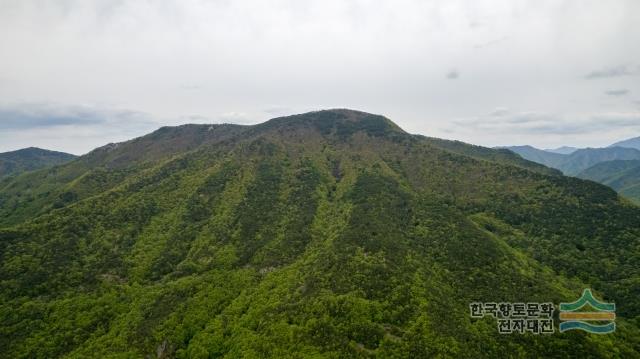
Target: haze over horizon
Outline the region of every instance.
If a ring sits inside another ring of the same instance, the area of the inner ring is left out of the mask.
[[[367,1],[276,1],[269,5],[255,1],[233,2],[171,1],[157,2],[65,1],[50,3],[29,0],[0,2],[0,152],[32,146],[80,154],[102,145],[143,135],[161,126],[188,123],[259,123],[274,117],[328,108],[349,108],[385,115],[410,133],[452,139],[490,147],[529,144],[543,149],[562,146],[597,147],[640,135],[640,46],[628,46],[640,43],[640,3],[632,0],[610,2],[588,1],[393,1],[373,6]]]

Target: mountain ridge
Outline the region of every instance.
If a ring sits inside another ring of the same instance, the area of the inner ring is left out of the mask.
[[[617,142],[610,145],[609,147],[621,147],[634,148],[640,150],[640,137],[636,137]]]
[[[579,149],[580,148],[568,146],[562,146],[557,148],[551,149],[545,149],[545,151],[550,152],[562,154],[567,154],[567,155],[572,153]]]

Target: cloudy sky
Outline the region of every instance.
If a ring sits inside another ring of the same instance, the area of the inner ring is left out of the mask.
[[[640,135],[640,3],[636,0],[489,0],[394,0],[390,1],[324,0],[215,0],[102,1],[78,0],[0,0],[0,151],[36,146],[82,154],[97,146],[142,135],[162,125],[189,123],[256,123],[278,116],[325,108],[352,108],[385,115],[410,132],[486,145],[532,144],[544,148],[564,145],[601,147],[617,140]]]

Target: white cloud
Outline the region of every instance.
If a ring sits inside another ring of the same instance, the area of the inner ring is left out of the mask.
[[[456,69],[449,71],[446,76],[447,79],[455,80],[456,79],[459,77],[459,73]]]
[[[636,76],[626,76],[637,71],[640,59],[640,31],[637,26],[638,1],[557,0],[392,0],[385,1],[349,0],[202,1],[198,0],[134,1],[76,0],[54,1],[25,0],[0,2],[0,98],[9,102],[80,104],[101,102],[109,107],[132,109],[166,125],[182,123],[194,114],[204,119],[257,123],[272,117],[321,108],[353,108],[387,115],[410,132],[451,137],[486,145],[511,139],[501,135],[472,136],[460,132],[454,121],[460,118],[474,118],[498,106],[514,109],[532,108],[570,118],[605,112],[628,112],[638,107],[632,101],[617,101],[603,94],[603,89],[628,89],[632,94],[640,90]],[[577,133],[571,140],[587,143],[593,140]],[[69,139],[61,137],[54,149],[65,149]],[[106,143],[96,136],[95,147]],[[269,110],[277,104],[281,111]],[[584,76],[599,80],[585,81]]]
[[[122,109],[91,105],[76,105],[72,106],[48,103],[5,103],[0,105],[0,151],[6,151],[26,147],[26,145],[60,149],[76,154],[85,153],[101,144],[126,140],[143,134],[159,127],[159,123],[152,120],[148,114]]]
[[[493,138],[497,132],[503,139],[495,141],[502,145],[543,144],[539,147],[554,147],[549,145],[560,143],[578,145],[577,138],[588,139],[588,143],[582,143],[581,146],[588,146],[597,147],[604,146],[617,140],[640,135],[640,112],[636,111],[626,112],[614,112],[591,114],[585,114],[574,116],[565,116],[561,114],[529,111],[530,112],[504,112],[497,116],[493,112],[486,116],[460,119],[454,121],[456,128],[450,133],[457,133],[463,136],[475,135],[480,137]]]
[[[586,75],[585,78],[589,79],[608,78],[615,77],[630,76],[638,74],[640,71],[640,66],[634,68],[628,65],[619,65],[597,70],[595,70]]]
[[[605,91],[605,94],[612,96],[622,96],[627,95],[630,91],[626,89],[619,89],[617,90],[609,90]]]
[[[504,107],[498,107],[489,113],[489,116],[496,117],[500,117],[508,115],[510,112],[508,108]]]

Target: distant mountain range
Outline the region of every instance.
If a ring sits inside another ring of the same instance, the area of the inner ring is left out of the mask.
[[[554,153],[563,154],[570,154],[574,152],[580,148],[565,146],[563,146],[558,148],[552,149],[546,149],[545,151]]]
[[[592,180],[609,186],[637,203],[640,203],[640,136],[615,143],[605,148],[587,148],[581,149],[565,146],[555,149],[543,150],[530,146],[511,146],[506,148],[518,154],[525,159],[536,162],[561,171],[566,175]]]
[[[72,154],[61,152],[47,150],[34,147],[30,147],[14,151],[0,153],[0,178],[12,175],[17,175],[23,172],[35,170],[64,163],[74,159],[76,156]]]

